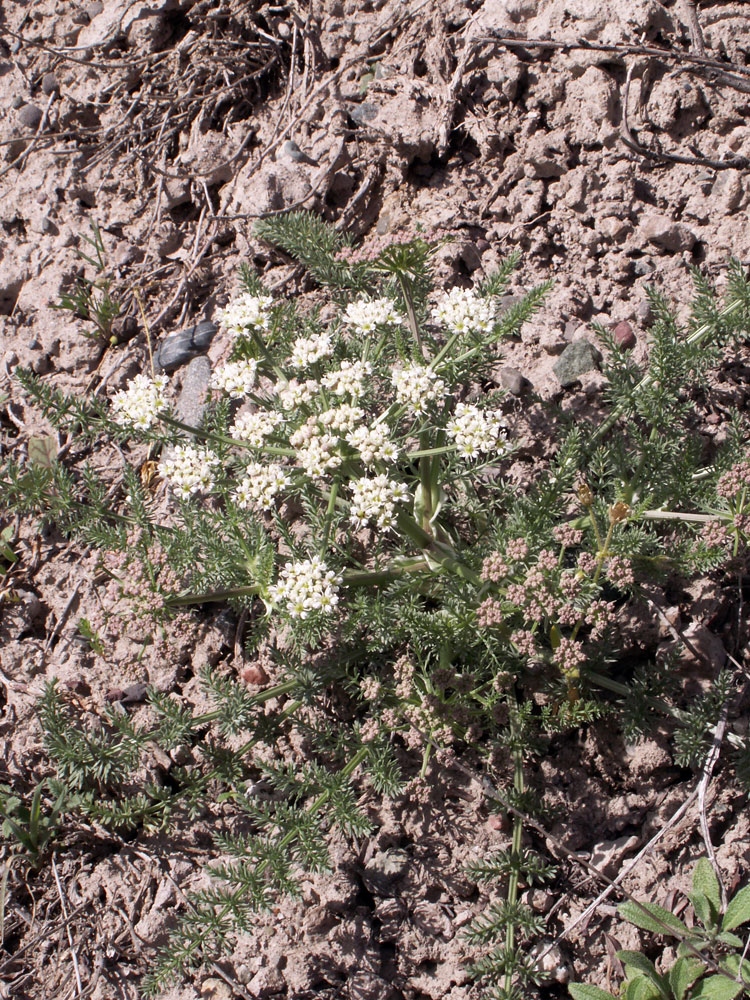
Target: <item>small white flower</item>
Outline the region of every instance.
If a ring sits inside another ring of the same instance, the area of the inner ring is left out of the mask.
[[[262,510],[269,510],[273,505],[275,497],[290,485],[291,480],[286,470],[281,466],[276,464],[266,465],[259,463],[249,463],[244,470],[245,474],[234,493],[236,504],[242,509],[252,508]]]
[[[399,325],[403,324],[403,319],[398,313],[392,300],[388,298],[380,298],[374,300],[360,299],[349,304],[342,318],[344,323],[354,328],[357,333],[366,335],[375,331],[378,326],[392,325]]]
[[[169,406],[164,394],[168,381],[166,375],[160,375],[151,380],[146,375],[138,374],[129,382],[127,388],[113,395],[111,405],[115,422],[123,426],[131,426],[137,429],[146,430],[152,426],[159,413]]]
[[[365,418],[365,412],[362,408],[343,403],[337,407],[333,407],[321,413],[318,418],[323,426],[339,432],[342,436],[346,433],[354,430]]]
[[[274,605],[284,603],[290,617],[305,619],[311,611],[322,611],[329,614],[335,608],[339,600],[338,594],[341,583],[341,577],[327,567],[321,558],[316,556],[311,559],[289,564],[280,572],[278,582],[269,588],[269,599]]]
[[[431,313],[433,320],[445,326],[452,333],[462,334],[467,332],[488,333],[492,330],[495,320],[496,303],[493,297],[480,297],[474,290],[468,289],[453,288],[445,295]]]
[[[173,448],[171,455],[160,463],[158,467],[160,475],[168,481],[174,493],[181,499],[186,499],[195,493],[210,491],[214,482],[214,468],[219,462],[218,456],[210,450],[197,448],[191,445],[178,445]]]
[[[210,383],[212,387],[225,392],[232,398],[243,398],[250,393],[256,382],[258,363],[253,359],[249,358],[234,362],[230,362],[218,368],[212,373]]]
[[[446,425],[446,432],[456,443],[458,452],[466,457],[475,458],[481,453],[486,453],[496,450],[506,450],[506,443],[500,439],[506,425],[500,411],[483,411],[474,406],[458,403],[453,416]]]
[[[312,400],[320,391],[320,384],[312,378],[300,383],[297,379],[293,379],[277,389],[278,398],[284,410],[289,411],[296,410],[302,405]]]
[[[329,333],[319,333],[307,338],[298,338],[293,345],[289,360],[291,365],[299,371],[334,353]]]
[[[374,521],[382,530],[391,527],[395,521],[395,503],[405,501],[410,497],[405,485],[389,480],[385,474],[372,477],[363,477],[350,483],[352,494],[350,510],[350,519],[357,528]]]
[[[228,304],[226,308],[218,311],[217,316],[221,324],[233,337],[237,338],[246,335],[250,330],[267,331],[270,326],[270,311],[273,305],[273,298],[268,295],[253,295],[249,293],[242,293]]]
[[[338,450],[338,438],[330,434],[320,434],[310,438],[308,442],[301,446],[293,445],[298,448],[296,456],[298,462],[308,476],[313,479],[323,479],[327,473],[341,465],[342,457]]]
[[[376,423],[370,426],[358,426],[346,436],[346,442],[359,451],[363,463],[367,466],[371,466],[380,461],[392,463],[397,460],[399,453],[397,445],[388,438],[388,429],[384,423]]]
[[[338,396],[348,395],[353,399],[357,399],[363,392],[364,380],[372,371],[371,363],[358,360],[354,362],[343,360],[339,369],[330,372],[323,376],[322,382],[324,386],[331,389]]]
[[[237,416],[233,425],[230,429],[230,434],[234,439],[246,441],[254,447],[258,448],[262,447],[265,438],[271,435],[278,426],[283,422],[283,418],[280,414],[269,411],[259,411],[252,413],[244,413]]]
[[[445,382],[428,366],[413,365],[408,367],[394,370],[392,374],[392,381],[398,401],[407,405],[413,414],[419,415],[426,411],[428,403],[437,399],[445,393]]]

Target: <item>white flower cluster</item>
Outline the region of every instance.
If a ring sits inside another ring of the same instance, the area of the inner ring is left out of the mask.
[[[229,362],[218,368],[212,373],[210,383],[213,388],[226,392],[230,397],[238,399],[243,398],[250,393],[256,382],[258,365],[254,359],[249,358],[233,362]]]
[[[502,416],[498,411],[483,411],[474,406],[458,403],[453,416],[446,425],[446,432],[457,444],[459,453],[470,458],[475,458],[481,453],[487,453],[499,447],[499,438],[506,424]]]
[[[230,430],[230,434],[234,439],[247,441],[251,446],[258,448],[262,447],[264,439],[272,434],[276,428],[284,420],[281,415],[271,411],[258,411],[256,412],[239,414]]]
[[[295,368],[301,370],[306,368],[318,361],[331,355],[334,351],[329,333],[319,333],[307,338],[298,338],[294,343],[290,357],[290,364]]]
[[[245,475],[235,491],[235,501],[241,509],[253,508],[263,510],[270,509],[273,505],[275,497],[290,485],[291,480],[286,470],[281,466],[276,464],[266,465],[259,463],[249,463],[245,469]]]
[[[210,490],[214,482],[213,468],[220,462],[218,456],[209,449],[200,449],[190,445],[176,445],[169,456],[159,464],[158,469],[162,477],[168,481],[174,492],[180,499],[187,499],[196,492]]]
[[[362,408],[342,403],[340,406],[331,408],[318,415],[318,419],[323,426],[339,432],[341,436],[354,430],[365,418],[365,412]]]
[[[412,365],[412,366],[396,370],[392,373],[392,383],[394,387],[397,400],[408,405],[414,414],[425,413],[428,402],[435,400],[445,393],[445,384],[429,366]]]
[[[352,327],[358,334],[368,334],[374,332],[378,326],[402,324],[403,320],[396,310],[393,301],[388,298],[381,298],[373,300],[361,299],[349,304],[343,316],[343,322]]]
[[[224,309],[218,311],[217,315],[221,324],[232,336],[236,338],[246,335],[249,330],[268,331],[270,324],[270,311],[274,301],[270,295],[253,295],[249,293],[242,293]]]
[[[151,380],[146,375],[138,374],[130,381],[127,388],[113,395],[111,405],[115,422],[123,426],[130,426],[143,430],[150,428],[154,422],[159,412],[167,408],[168,403],[163,394],[168,382],[166,375],[160,375]]]
[[[396,503],[406,501],[409,497],[408,490],[404,484],[389,480],[386,475],[382,474],[374,477],[364,477],[351,482],[352,497],[350,511],[350,519],[356,527],[362,527],[373,520],[381,530],[390,528],[395,521],[394,508]]]
[[[469,332],[487,333],[491,331],[495,321],[495,300],[491,297],[482,297],[470,289],[452,288],[432,311],[432,319],[448,328],[451,333],[461,334]]]
[[[342,578],[328,568],[321,558],[316,556],[311,559],[287,565],[281,572],[277,583],[269,588],[269,597],[273,604],[285,603],[287,612],[291,617],[304,619],[313,611],[331,612],[339,602],[338,593]]]
[[[373,371],[370,363],[359,360],[354,362],[343,360],[339,369],[324,375],[322,381],[324,386],[331,389],[338,396],[348,395],[353,399],[357,399],[362,394],[364,379]]]
[[[397,445],[388,437],[388,429],[384,423],[376,423],[370,426],[362,426],[358,427],[346,436],[346,442],[359,451],[363,463],[367,466],[372,466],[375,462],[380,461],[391,463],[397,460],[399,452]]]
[[[338,438],[330,434],[320,434],[309,439],[307,443],[297,449],[297,460],[308,476],[313,479],[323,479],[327,473],[341,464],[342,458],[338,450]]]
[[[289,411],[295,410],[305,403],[310,401],[317,395],[320,390],[320,384],[312,378],[300,383],[297,379],[293,379],[278,389],[277,395],[283,409]]]

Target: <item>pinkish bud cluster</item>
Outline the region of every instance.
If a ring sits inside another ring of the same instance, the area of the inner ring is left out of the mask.
[[[569,523],[555,527],[552,533],[554,538],[563,546],[567,548],[571,548],[580,544],[583,538],[583,531],[574,527]]]
[[[723,547],[729,544],[732,538],[731,534],[725,522],[718,520],[707,522],[701,533],[701,539],[708,548],[715,548]]]
[[[607,561],[606,570],[606,574],[609,580],[618,587],[626,587],[632,585],[635,579],[632,567],[631,561],[626,558],[618,556],[613,556]]]
[[[393,668],[396,681],[395,692],[398,697],[406,699],[412,694],[413,680],[415,669],[414,665],[408,657],[402,655],[394,664]]]
[[[493,552],[483,560],[481,575],[481,579],[488,582],[498,583],[510,574],[510,570],[503,557],[500,552]]]
[[[527,542],[521,538],[509,540],[506,545],[506,557],[512,561],[522,561],[527,557],[529,551]]]
[[[593,575],[596,570],[598,564],[595,556],[588,552],[581,552],[577,559],[577,565],[580,571],[584,573],[587,577]]]
[[[592,641],[599,641],[604,635],[609,627],[615,621],[615,607],[614,602],[606,602],[602,600],[595,600],[589,607],[585,616],[585,620],[586,624],[592,627],[588,638]]]
[[[750,487],[750,461],[744,460],[736,464],[721,476],[717,484],[717,494],[726,499],[731,500],[744,490]]]
[[[488,597],[481,603],[477,609],[477,621],[480,627],[485,628],[489,628],[501,624],[503,620],[501,603],[494,598]]]
[[[531,657],[537,654],[537,648],[535,636],[530,630],[516,630],[511,634],[510,639],[513,644],[521,655]]]
[[[580,667],[586,660],[586,655],[583,649],[582,643],[572,639],[566,638],[562,638],[558,646],[553,655],[553,660],[560,668],[563,673],[567,675],[577,675]]]

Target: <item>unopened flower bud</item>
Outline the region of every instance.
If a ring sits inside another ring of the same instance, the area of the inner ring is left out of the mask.
[[[582,506],[589,507],[593,504],[593,494],[587,483],[581,482],[578,487],[577,491],[578,499]]]
[[[619,501],[609,509],[609,519],[612,524],[623,522],[630,515],[630,507],[624,501]]]

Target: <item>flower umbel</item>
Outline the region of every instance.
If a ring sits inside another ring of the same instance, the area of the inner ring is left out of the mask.
[[[159,472],[169,483],[175,495],[182,499],[187,499],[196,493],[209,491],[214,483],[214,467],[219,464],[219,457],[209,449],[197,448],[191,445],[176,445],[170,455],[159,464]]]
[[[153,425],[159,413],[169,406],[164,394],[167,384],[167,378],[164,374],[151,379],[139,373],[130,381],[126,389],[117,393],[112,397],[111,404],[113,412],[113,418],[118,424],[146,431]]]
[[[283,603],[290,617],[304,619],[313,611],[332,612],[338,603],[341,577],[328,567],[319,556],[289,564],[281,570],[278,582],[270,587],[268,592],[269,600],[275,605]]]

